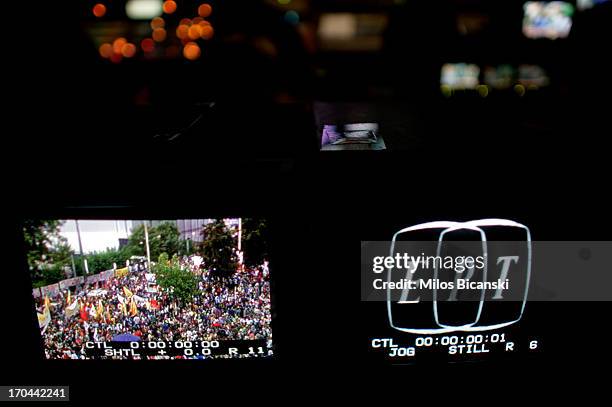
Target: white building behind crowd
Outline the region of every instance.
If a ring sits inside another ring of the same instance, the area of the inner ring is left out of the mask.
[[[200,232],[204,226],[214,221],[214,219],[180,219],[178,220],[157,220],[153,221],[149,220],[78,220],[78,231],[77,229],[77,220],[65,220],[60,229],[60,234],[67,239],[69,245],[76,253],[80,253],[79,240],[79,231],[83,253],[101,252],[110,249],[116,249],[125,243],[134,229],[146,222],[149,227],[154,227],[165,222],[171,222],[176,223],[181,239],[185,240],[187,239],[197,242],[201,242],[203,238]],[[224,220],[228,227],[237,228],[239,223],[239,218],[229,218]]]

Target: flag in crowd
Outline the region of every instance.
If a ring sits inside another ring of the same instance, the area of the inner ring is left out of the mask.
[[[188,257],[181,261],[181,265],[194,273],[198,280],[198,289],[190,304],[181,304],[174,300],[166,290],[160,290],[156,283],[155,274],[144,268],[135,268],[125,275],[115,273],[107,279],[77,287],[73,292],[57,293],[61,300],[53,303],[47,294],[41,301],[38,317],[45,344],[45,351],[48,358],[90,358],[84,347],[84,343],[90,341],[111,341],[116,337],[127,335],[149,341],[249,339],[271,339],[271,323],[268,273],[255,269],[236,272],[232,277],[216,277],[204,268],[196,267]]]

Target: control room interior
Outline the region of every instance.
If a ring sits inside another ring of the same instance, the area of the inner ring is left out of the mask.
[[[449,149],[502,144],[517,151],[544,151],[551,145],[571,152],[601,142],[596,125],[605,121],[605,106],[599,101],[612,91],[606,52],[612,30],[606,20],[612,11],[611,3],[591,0],[570,2],[570,26],[557,32],[528,26],[525,1],[446,0],[437,2],[406,0],[231,0],[210,2],[202,17],[197,13],[202,1],[179,1],[160,15],[136,8],[130,15],[120,3],[89,0],[56,4],[41,18],[46,38],[30,47],[26,41],[21,47],[28,58],[45,64],[37,76],[24,85],[23,99],[46,107],[36,114],[60,135],[39,138],[52,147],[91,139],[101,146],[116,139],[145,145],[180,143],[262,153],[278,151],[295,157],[318,152],[321,126],[330,122],[379,122],[389,151],[425,151],[445,145]],[[163,3],[159,0],[132,0],[137,5]],[[62,95],[61,103],[53,102],[53,95]]]

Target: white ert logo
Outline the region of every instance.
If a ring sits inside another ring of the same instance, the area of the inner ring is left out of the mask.
[[[402,229],[394,234],[389,255],[393,256],[396,241],[399,235],[424,230],[440,230],[438,241],[438,255],[445,234],[459,230],[470,230],[479,232],[482,244],[484,257],[487,258],[487,235],[484,229],[488,227],[514,227],[524,229],[526,233],[527,253],[527,267],[525,287],[520,312],[517,318],[499,323],[488,325],[478,325],[484,305],[484,290],[482,291],[475,320],[467,324],[456,326],[441,324],[439,318],[436,290],[434,290],[433,303],[433,311],[436,327],[428,328],[413,328],[396,326],[393,317],[391,294],[391,290],[387,288],[387,306],[389,322],[392,328],[403,332],[419,334],[440,334],[458,331],[471,332],[498,329],[518,322],[522,317],[526,304],[531,271],[532,255],[531,234],[528,227],[515,221],[500,219],[483,219],[465,222],[443,221],[428,222]],[[406,297],[403,292],[402,299],[395,304],[409,305],[415,301],[404,301]],[[487,261],[483,270],[483,280],[486,281],[487,275]],[[388,269],[388,281],[391,281],[391,270]],[[437,278],[437,266],[434,271]]]

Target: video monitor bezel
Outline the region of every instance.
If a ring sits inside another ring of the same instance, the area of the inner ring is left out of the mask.
[[[70,206],[50,206],[44,209],[22,211],[17,220],[18,232],[21,238],[19,256],[21,260],[21,271],[29,289],[27,293],[31,309],[30,333],[36,340],[37,348],[29,350],[38,354],[37,359],[49,364],[79,364],[82,360],[87,364],[110,364],[135,363],[172,364],[176,363],[175,359],[110,359],[67,359],[49,358],[45,357],[44,339],[39,327],[35,300],[32,293],[33,285],[29,271],[29,266],[25,250],[25,236],[23,232],[24,222],[31,219],[42,220],[63,220],[67,219],[90,220],[133,220],[137,221],[152,220],[205,219],[257,218],[264,219],[268,222],[270,238],[268,242],[270,254],[268,267],[269,271],[270,293],[270,327],[272,334],[271,354],[263,357],[222,358],[216,357],[204,359],[193,359],[203,365],[237,363],[274,363],[279,357],[279,327],[277,311],[276,275],[277,269],[277,256],[279,252],[275,246],[278,241],[275,237],[278,219],[273,214],[255,210],[241,210],[197,209],[187,208],[172,210],[133,205],[120,205]]]

